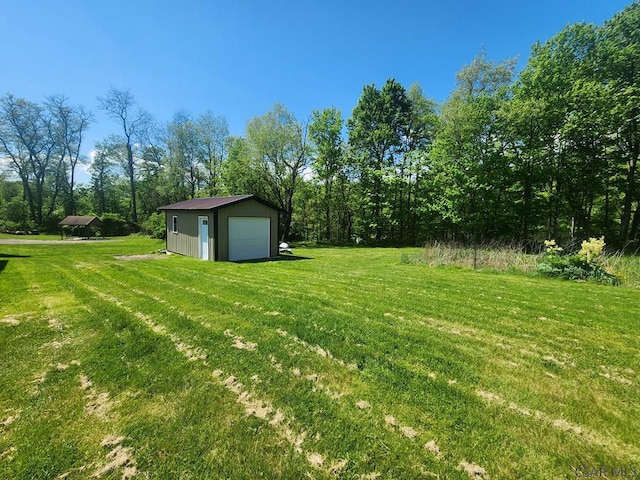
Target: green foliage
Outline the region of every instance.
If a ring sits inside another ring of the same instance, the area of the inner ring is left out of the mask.
[[[165,213],[155,212],[143,223],[143,229],[151,238],[164,239],[166,238],[166,217]]]
[[[117,236],[123,236],[131,234],[133,231],[133,225],[122,216],[116,213],[105,213],[99,218],[102,222],[102,236],[106,237]]]
[[[544,241],[547,248],[546,253],[538,265],[538,272],[544,276],[555,277],[570,280],[592,280],[600,283],[604,283],[614,285],[619,285],[620,281],[617,276],[606,271],[602,264],[601,259],[604,246],[604,237],[598,238],[592,238],[587,241],[583,241],[581,249],[579,252],[572,255],[562,255],[562,248],[557,246],[554,240]]]

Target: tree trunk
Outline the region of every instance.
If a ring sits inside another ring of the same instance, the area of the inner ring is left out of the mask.
[[[134,164],[133,153],[131,143],[127,142],[126,146],[127,150],[128,170],[130,184],[131,202],[131,220],[134,225],[134,229],[137,230],[138,219],[137,212],[136,189],[135,179]]]
[[[635,180],[637,165],[637,155],[633,155],[633,158],[630,159],[628,163],[628,168],[623,203],[623,209],[620,224],[620,238],[622,245],[626,244],[629,239],[631,215],[632,208],[635,195]]]

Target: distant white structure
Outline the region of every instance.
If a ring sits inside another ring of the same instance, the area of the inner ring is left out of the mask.
[[[288,253],[292,254],[292,250],[288,244],[289,243],[283,242],[279,244],[279,253]]]

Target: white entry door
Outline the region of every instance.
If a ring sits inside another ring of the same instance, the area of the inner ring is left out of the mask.
[[[270,257],[270,217],[229,217],[228,221],[229,261],[265,258]]]
[[[204,260],[209,260],[209,239],[208,216],[199,216],[199,257]]]

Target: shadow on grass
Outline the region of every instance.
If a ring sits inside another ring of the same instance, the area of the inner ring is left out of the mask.
[[[13,258],[28,258],[31,256],[27,255],[9,254],[6,254],[0,253],[0,259]],[[8,260],[0,260],[0,273],[4,272],[3,271],[6,267],[8,263]]]
[[[232,263],[262,263],[271,262],[288,261],[307,260],[311,260],[313,257],[308,257],[292,255],[280,255],[276,257],[259,259],[239,260]]]

